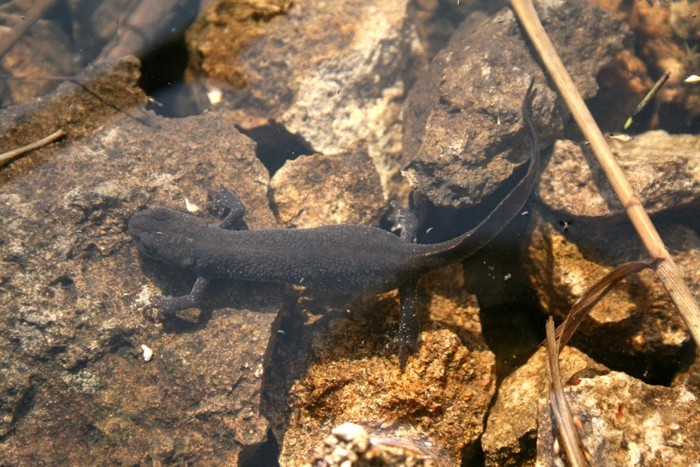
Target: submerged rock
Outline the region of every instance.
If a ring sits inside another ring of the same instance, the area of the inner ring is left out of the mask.
[[[547,356],[545,347],[541,347],[526,363],[504,379],[500,385],[496,400],[489,413],[486,430],[481,440],[485,458],[485,464],[493,466],[508,465],[525,465],[533,463],[537,453],[538,405],[542,397],[547,397],[549,386],[546,375]],[[560,354],[561,375],[566,380],[577,381],[607,372],[607,368],[597,363],[581,352],[571,347],[565,347]]]
[[[700,462],[700,414],[698,408],[698,395],[683,387],[671,388],[645,384],[626,374],[618,372],[611,372],[607,374],[580,380],[579,384],[566,386],[564,390],[573,416],[579,421],[579,434],[591,465],[691,465]],[[537,464],[547,466],[559,465],[561,448],[556,449],[553,434],[551,410],[543,400],[539,416]]]
[[[323,225],[345,223],[377,225],[387,203],[381,191],[379,176],[364,147],[355,147],[346,153],[331,155],[314,154],[289,161],[276,173],[270,182],[275,211],[281,223],[289,228],[303,227],[307,228]]]
[[[449,466],[455,464],[448,455],[435,446],[429,439],[412,430],[397,429],[377,431],[369,433],[360,425],[349,423],[344,423],[331,430],[331,434],[316,448],[312,465],[323,465],[328,467],[354,465],[390,465],[413,466]]]
[[[248,223],[252,228],[276,226],[267,202],[267,173],[254,154],[255,144],[237,131],[231,122],[211,114],[173,121],[149,115],[141,122],[131,115],[146,115],[132,106],[123,111],[101,104],[107,108],[76,116],[100,118],[98,128],[94,121],[74,122],[71,135],[88,134],[35,152],[5,167],[0,191],[3,247],[0,253],[0,300],[3,304],[0,331],[1,380],[0,462],[5,464],[46,463],[92,464],[106,462],[125,464],[178,462],[233,463],[267,440],[268,423],[260,414],[263,357],[270,341],[281,298],[279,286],[233,284],[225,294],[213,294],[205,309],[187,311],[160,328],[144,319],[139,310],[157,294],[186,294],[192,286],[192,275],[141,257],[125,230],[129,217],[141,209],[162,205],[185,211],[186,202],[204,207],[207,187],[223,184],[234,189],[249,207]],[[0,112],[0,125],[20,135],[33,120],[17,120],[18,108]],[[44,100],[67,110],[76,101],[61,90]],[[143,361],[142,344],[154,351],[150,362]],[[61,124],[61,119],[42,122],[47,126]]]
[[[410,20],[408,0],[391,0],[378,3],[368,0],[319,1],[291,2],[285,1],[244,3],[230,0],[220,0],[213,3],[188,33],[188,43],[193,58],[192,67],[210,80],[210,84],[225,91],[221,108],[235,109],[239,125],[247,131],[268,125],[271,120],[303,139],[314,151],[326,154],[343,153],[352,145],[364,139],[385,184],[398,177],[401,145],[401,126],[399,116],[408,74],[408,63],[421,57],[421,51],[413,47],[418,43],[415,29]]]
[[[478,24],[468,18],[453,35],[447,47],[434,58],[427,73],[421,75],[413,87],[405,104],[404,153],[404,173],[413,187],[436,205],[456,208],[474,205],[497,190],[521,163],[527,159],[529,150],[520,118],[521,103],[531,77],[536,79],[538,93],[532,106],[541,146],[548,146],[562,126],[562,115],[558,108],[556,95],[544,85],[547,81],[534,55],[524,39],[513,13],[507,8]],[[618,20],[588,2],[569,0],[552,5],[540,1],[539,14],[584,97],[590,97],[597,89],[594,79],[596,72],[629,37],[629,33]],[[585,30],[586,41],[580,41],[575,36]],[[572,27],[571,18],[576,18],[576,27]]]
[[[663,131],[652,131],[634,137],[631,141],[621,142],[609,137],[608,142],[618,162],[645,209],[651,214],[671,209],[686,208],[700,203],[700,137],[693,135],[670,135]],[[553,153],[541,176],[537,191],[539,199],[550,209],[574,217],[607,218],[624,215],[625,211],[594,156],[586,145],[564,140],[555,142]]]
[[[623,369],[638,377],[653,381],[663,380],[677,366],[682,350],[690,338],[688,331],[664,287],[652,271],[645,270],[619,284],[595,306],[574,336],[575,344],[602,363],[618,370]],[[560,319],[565,317],[574,303],[594,284],[615,267],[629,261],[644,259],[647,255],[633,229],[626,223],[614,224],[568,218],[564,215],[539,211],[535,216],[535,224],[528,250],[530,261],[531,280],[544,310]],[[660,231],[691,290],[698,295],[700,291],[700,277],[697,273],[697,265],[700,260],[700,237],[690,228],[676,224],[663,227]]]
[[[290,381],[289,415],[284,429],[277,432],[282,445],[281,464],[297,465],[307,460],[332,427],[343,422],[357,423],[371,431],[384,432],[389,428],[401,425],[421,434],[436,447],[446,451],[457,464],[473,460],[483,428],[484,419],[495,390],[495,358],[483,341],[475,298],[461,288],[462,267],[456,265],[419,280],[420,302],[423,329],[418,351],[409,357],[404,371],[400,370],[396,356],[381,351],[391,336],[396,332],[398,304],[396,294],[386,294],[375,300],[349,306],[349,313],[336,312],[325,315],[312,324],[308,319],[302,342],[298,342],[301,331],[294,332],[296,345],[288,338],[280,338],[288,355],[278,357],[283,364],[287,361],[298,377]],[[299,358],[311,360],[303,370],[298,369]]]

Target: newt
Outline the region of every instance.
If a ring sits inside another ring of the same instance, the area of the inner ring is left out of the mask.
[[[184,309],[200,305],[208,282],[215,278],[293,284],[353,296],[363,296],[382,293],[398,288],[401,296],[401,319],[398,333],[386,348],[399,348],[399,364],[403,367],[408,349],[416,350],[420,330],[416,305],[416,279],[426,273],[466,259],[492,240],[521,210],[536,182],[540,164],[540,150],[530,114],[534,91],[532,81],[522,102],[521,113],[531,148],[529,164],[525,175],[481,223],[467,232],[450,240],[434,244],[415,244],[416,218],[409,212],[399,212],[402,228],[401,237],[380,228],[350,224],[331,225],[312,228],[239,230],[234,228],[246,213],[243,203],[229,191],[221,189],[214,203],[218,208],[225,208],[225,215],[218,226],[207,223],[204,219],[166,208],[147,209],[132,216],[128,224],[128,232],[144,255],[174,266],[194,270],[197,278],[191,292],[181,297],[157,297],[143,311],[158,310],[153,319],[158,319]]]

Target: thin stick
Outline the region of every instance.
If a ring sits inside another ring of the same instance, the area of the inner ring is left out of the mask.
[[[547,373],[550,385],[550,402],[555,425],[569,465],[578,467],[588,465],[583,450],[583,445],[576,430],[572,414],[566,399],[559,367],[559,342],[555,339],[554,319],[550,316],[546,326],[547,356]]]
[[[657,93],[670,77],[670,72],[665,72],[662,76],[654,85],[651,89],[637,106],[634,111],[627,120],[623,128],[625,132],[634,122],[639,113],[640,113]]]
[[[42,139],[16,149],[0,154],[0,167],[8,163],[13,159],[21,155],[46,145],[66,135],[66,131],[60,129]]]
[[[654,269],[658,260],[649,260],[647,261],[638,261],[626,263],[617,267],[602,278],[595,284],[588,289],[585,293],[572,307],[563,323],[557,329],[557,333],[558,345],[562,348],[566,345],[576,330],[583,320],[597,303],[615,286],[629,275],[636,273],[646,268],[650,268]]]
[[[690,332],[696,345],[700,346],[700,308],[682,278],[679,270],[669,253],[637,196],[615,160],[605,139],[585,104],[540,22],[533,6],[531,0],[509,0],[512,7],[538,53],[550,76],[590,145],[596,157],[648,252],[653,259],[662,259],[657,266],[656,271],[670,295]]]

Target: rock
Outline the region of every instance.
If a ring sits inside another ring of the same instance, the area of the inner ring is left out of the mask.
[[[50,78],[56,76],[71,76],[78,72],[79,68],[73,59],[71,47],[73,41],[66,33],[65,25],[56,19],[48,20],[40,17],[11,47],[0,54],[0,65],[3,71],[3,76],[0,80],[0,100],[5,108],[10,105],[23,104],[54,89],[58,81]],[[3,46],[27,20],[26,16],[47,8],[42,5],[37,5],[28,12],[29,5],[22,5],[18,2],[4,2],[0,7],[0,14],[3,24],[0,30]],[[50,79],[39,79],[43,77]]]
[[[616,370],[622,370],[650,381],[665,381],[669,371],[675,371],[683,348],[690,338],[689,333],[665,290],[652,271],[646,270],[620,283],[595,306],[574,336],[574,344],[600,362]],[[616,266],[629,261],[644,259],[647,255],[632,227],[628,223],[614,224],[576,219],[568,225],[561,225],[571,219],[555,214],[534,211],[535,225],[528,251],[530,259],[531,280],[544,310],[560,319],[564,318],[572,306],[588,289]],[[700,276],[697,272],[697,265],[700,260],[700,237],[692,230],[679,224],[659,225],[660,232],[695,296],[700,295]]]
[[[582,430],[579,434],[592,465],[692,465],[700,462],[700,414],[698,410],[698,395],[683,387],[672,388],[648,385],[623,373],[611,372],[588,379],[581,379],[579,384],[567,386],[565,391],[572,413],[581,423]],[[537,464],[545,466],[561,465],[559,456],[553,454],[552,421],[548,404],[543,402],[539,417]]]
[[[137,86],[137,82],[140,77],[139,62],[135,57],[126,57],[120,61],[88,68],[76,79],[80,84],[69,82],[62,83],[55,92],[22,106],[13,106],[2,110],[2,124],[0,128],[0,153],[5,152],[41,139],[60,128],[68,134],[68,141],[92,134],[98,128],[115,118],[115,114],[120,114],[147,124],[147,115],[137,106],[146,102],[146,96]],[[19,170],[28,170],[33,166],[34,156],[17,159],[12,164]]]
[[[457,465],[463,457],[467,463],[475,455],[486,412],[495,390],[495,357],[484,345],[475,298],[463,291],[462,266],[456,265],[428,276],[420,281],[420,310],[430,318],[424,320],[418,353],[409,356],[404,372],[399,369],[397,358],[382,351],[390,336],[396,332],[398,304],[396,293],[392,293],[350,305],[350,313],[332,312],[314,320],[310,319],[293,329],[283,326],[285,333],[278,338],[278,346],[273,360],[285,368],[290,400],[286,405],[279,404],[278,410],[289,410],[284,428],[278,425],[276,432],[282,448],[280,462],[284,465],[298,465],[307,461],[332,427],[343,422],[358,423],[370,431],[384,433],[399,424],[418,433],[436,447],[447,451]]]
[[[93,113],[76,108],[76,115],[86,120],[69,122],[76,132],[91,135],[42,149],[4,168],[0,195],[3,247],[0,253],[0,298],[4,311],[0,324],[1,393],[0,460],[2,464],[47,463],[92,464],[105,462],[119,464],[190,462],[235,464],[267,439],[268,423],[260,414],[263,357],[269,345],[281,299],[279,286],[219,284],[227,293],[214,293],[204,309],[183,312],[160,327],[144,320],[139,310],[157,293],[179,295],[190,291],[193,276],[140,256],[125,228],[130,216],[143,208],[162,205],[184,210],[186,201],[204,207],[207,187],[224,184],[238,193],[249,208],[248,225],[257,228],[277,225],[267,203],[267,172],[254,155],[255,144],[237,131],[231,121],[213,114],[171,121],[150,115],[141,122],[132,115],[146,115],[136,108],[120,111],[103,103]],[[1,128],[9,128],[18,140],[37,120],[15,118],[25,114],[23,108],[0,112]],[[43,102],[56,110],[84,102],[63,88]],[[151,362],[143,362],[142,344],[155,351]],[[41,124],[58,126],[68,115]],[[124,89],[131,81],[114,82],[113,89]],[[93,98],[89,105],[97,107],[100,101]]]
[[[630,142],[623,142],[608,138],[609,143],[617,160],[648,213],[652,214],[666,210],[686,207],[700,202],[700,137],[693,135],[670,135],[663,131],[651,131],[634,137]],[[625,215],[625,211],[611,187],[598,163],[587,146],[569,141],[556,141],[551,159],[541,175],[537,196],[550,209],[575,217],[608,217]]]
[[[460,24],[469,16],[469,21],[477,23],[483,22],[487,14],[493,14],[502,8],[503,4],[499,2],[484,2],[480,0],[462,0],[458,3],[444,0],[417,0],[413,6],[414,20],[418,34],[424,48],[427,52],[428,57],[431,58],[446,46],[451,36]]]
[[[474,205],[498,189],[520,164],[529,157],[529,150],[520,119],[521,103],[531,77],[536,77],[537,96],[532,106],[541,146],[548,146],[562,125],[555,94],[544,85],[547,81],[521,34],[513,13],[507,8],[474,28],[469,28],[471,22],[467,19],[452,37],[449,44],[432,61],[429,72],[421,75],[411,90],[404,109],[404,173],[413,188],[426,196],[436,205],[456,208]],[[547,2],[540,2],[539,13],[570,72],[584,96],[589,97],[596,92],[595,74],[630,35],[619,21],[589,3],[569,0],[556,3],[556,7],[549,7]],[[576,36],[584,31],[587,40],[583,43]],[[576,18],[576,27],[572,27],[571,18]]]
[[[484,453],[486,465],[532,465],[537,453],[538,402],[548,394],[549,386],[546,376],[546,348],[540,347],[534,355],[526,363],[504,379],[499,388],[496,400],[488,415],[487,426],[481,441]],[[560,354],[561,373],[563,378],[574,382],[598,374],[608,372],[607,368],[593,361],[590,357],[571,347],[565,347]]]
[[[634,32],[636,40],[635,50],[645,64],[653,82],[666,72],[670,72],[670,78],[654,99],[654,114],[650,122],[651,128],[659,127],[675,133],[691,131],[700,114],[700,94],[695,86],[689,86],[683,81],[691,74],[697,74],[697,52],[686,45],[700,40],[700,30],[697,25],[697,16],[700,12],[700,6],[695,2],[621,2],[618,15],[624,18]]]
[[[139,6],[139,0],[114,0],[109,2],[103,1],[85,3],[73,1],[69,2],[70,14],[73,19],[73,31],[75,43],[80,45],[79,49],[74,53],[78,54],[84,63],[90,61],[105,50],[105,45],[112,41],[118,40],[117,36],[124,36],[125,30],[131,30],[131,26],[128,22],[128,16]]]
[[[356,147],[348,152],[334,155],[317,154],[309,156],[302,156],[295,160],[287,162],[273,177],[270,183],[277,216],[282,224],[290,228],[302,227],[307,228],[330,224],[349,223],[371,225],[377,225],[387,203],[381,191],[379,176],[364,147]]]
[[[401,150],[401,126],[399,117],[409,62],[421,57],[413,47],[418,38],[410,20],[408,0],[392,0],[379,3],[368,0],[328,2],[317,0],[302,2],[245,2],[219,0],[201,17],[188,33],[188,43],[195,70],[201,70],[206,77],[231,84],[234,88],[225,88],[222,107],[238,109],[239,125],[247,131],[268,125],[270,120],[282,125],[291,133],[300,136],[314,151],[326,154],[343,153],[354,143],[365,139],[369,154],[377,165],[384,184],[399,175],[398,157]]]

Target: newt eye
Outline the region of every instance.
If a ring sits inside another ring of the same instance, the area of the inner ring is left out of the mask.
[[[134,240],[136,244],[138,249],[145,255],[150,257],[154,257],[155,256],[155,252],[153,248],[145,243],[143,241],[140,237],[134,237]]]

